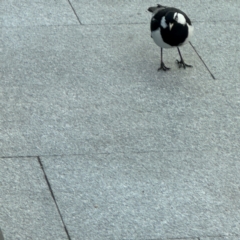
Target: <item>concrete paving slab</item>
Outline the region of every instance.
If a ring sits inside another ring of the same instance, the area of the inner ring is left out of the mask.
[[[167,239],[170,240],[199,240],[199,238],[177,238],[175,239]]]
[[[79,24],[78,20],[67,0],[44,0],[40,1],[36,0],[24,0],[20,1],[16,0],[1,0],[0,4],[0,8],[2,13],[0,17],[1,21],[1,26],[9,27],[28,26],[35,26],[44,25],[48,26],[53,25],[64,25]]]
[[[0,187],[1,191],[0,204],[0,224],[2,231],[4,234],[4,239],[8,240],[25,239],[67,239],[67,236],[53,200],[45,180],[41,169],[36,158],[0,158]]]
[[[147,25],[143,25],[121,26],[117,29],[113,26],[68,27],[60,27],[40,28],[36,29],[28,28],[11,29],[7,28],[2,28],[2,62],[1,66],[2,80],[5,84],[23,85],[27,83],[46,84],[54,84],[59,83],[58,78],[64,76],[70,78],[72,74],[76,77],[86,78],[94,80],[101,75],[105,82],[113,76],[112,83],[118,80],[121,82],[139,81],[154,80],[161,78],[171,83],[171,79],[178,78],[182,80],[187,76],[199,80],[192,88],[197,84],[197,91],[201,91],[204,86],[204,91],[213,91],[217,88],[218,92],[222,86],[219,82],[216,84],[211,81],[202,81],[199,79],[206,76],[206,71],[203,67],[199,67],[199,60],[189,45],[182,47],[182,52],[185,60],[193,64],[195,67],[186,71],[175,71],[178,67],[173,63],[178,56],[176,49],[164,51],[164,62],[175,70],[167,73],[159,73],[155,70],[159,67],[159,48],[155,45],[150,37],[150,32]],[[205,34],[197,35],[193,39],[195,47],[206,48],[206,51],[210,51],[210,46],[203,46]],[[208,29],[209,35],[212,29]],[[236,87],[229,84],[231,88]],[[153,71],[154,75],[148,71]],[[134,35],[133,32],[138,33]]]
[[[2,113],[0,117],[1,129],[1,156],[28,156],[60,154],[76,154],[90,152],[136,151],[187,150],[191,151],[215,148],[232,151],[239,148],[238,130],[239,106],[239,89],[229,88],[226,93],[222,88],[222,84],[212,80],[209,74],[189,44],[182,50],[186,60],[195,65],[193,69],[183,70],[176,67],[174,60],[178,57],[176,50],[165,51],[164,55],[167,65],[173,67],[169,73],[156,71],[159,65],[159,50],[152,41],[149,35],[149,29],[144,25],[122,25],[116,30],[114,26],[51,27],[9,29],[3,28],[3,40],[5,44],[2,68],[3,74],[0,92]],[[133,30],[140,35],[132,34]]]
[[[199,238],[174,238],[176,239],[171,238],[169,239],[165,239],[168,240],[199,240]],[[153,239],[152,238],[152,240],[153,240]],[[156,238],[156,240],[157,240],[157,239]],[[159,240],[160,240],[160,239],[159,238]]]
[[[155,152],[132,154],[107,154],[54,157],[42,157],[43,165],[47,174],[63,216],[66,225],[73,239],[147,239],[196,238],[196,236],[221,236],[240,233],[239,222],[240,211],[239,194],[240,181],[239,174],[240,167],[239,154],[209,151],[200,153],[181,152],[177,153],[170,152],[166,153]]]
[[[191,3],[186,0],[176,3],[172,0],[160,3],[178,7],[185,11],[194,22],[195,30],[194,46],[216,76],[217,82],[213,80],[189,44],[181,50],[186,61],[195,67],[184,71],[177,69],[174,60],[178,57],[176,50],[164,51],[164,62],[173,69],[169,73],[156,72],[159,65],[159,50],[150,39],[149,26],[150,14],[145,10],[157,2],[138,0],[125,2],[104,0],[91,2],[83,0],[70,0],[84,25],[80,25],[68,1],[58,1],[2,0],[0,4],[0,156],[64,155],[60,157],[41,157],[49,177],[72,239],[117,239],[147,239],[236,240],[240,237],[220,237],[239,233],[239,189],[240,99],[238,44],[232,36],[237,35],[240,14],[239,10],[240,2],[220,0],[213,2],[198,0]],[[0,187],[1,191],[0,226],[7,239],[68,239],[36,158],[25,158],[0,158]],[[210,54],[212,49],[216,49],[219,54]]]
[[[146,239],[149,240],[199,240],[199,238],[162,238],[160,239]]]
[[[206,76],[204,68],[194,68],[187,71],[172,71],[170,74],[162,72],[160,74],[156,71],[160,64],[160,50],[153,42],[150,36],[149,26],[145,25],[120,25],[116,30],[115,26],[106,26],[58,27],[20,28],[16,29],[2,28],[3,42],[5,43],[3,55],[5,58],[2,67],[8,75],[9,83],[12,83],[13,78],[24,76],[20,84],[24,84],[28,74],[37,76],[45,74],[55,74],[62,75],[71,73],[77,74],[82,77],[95,78],[91,80],[101,77],[101,79],[112,76],[115,72],[114,78],[121,73],[121,81],[128,76],[127,82],[134,80],[145,81],[146,74],[151,74],[149,70],[152,70],[155,78],[160,77],[169,78],[169,76],[173,77],[195,77]],[[176,49],[173,49],[164,51],[164,59],[166,64],[175,70],[178,70],[175,60],[179,57]],[[186,61],[190,62],[194,65],[200,63],[197,56],[189,45],[182,47],[182,53]],[[49,78],[47,80],[45,84],[49,82]],[[38,84],[43,83],[38,80]],[[12,76],[10,73],[17,74]]]
[[[240,238],[240,236],[225,236],[221,237],[222,236],[218,237],[201,237],[200,240],[239,240]]]
[[[195,47],[207,65],[216,77],[218,79],[221,81],[225,80],[225,88],[227,84],[231,88],[239,88],[240,82],[240,64],[239,55],[240,43],[237,37],[240,35],[239,24],[240,22],[230,24],[227,22],[216,22],[214,23],[208,23],[207,25],[204,23],[196,23],[196,28],[198,29],[195,36],[192,41]]]
[[[220,151],[239,151],[239,106],[233,102],[239,100],[239,96],[230,95],[227,99],[218,95],[206,95],[203,99],[183,96],[184,92],[177,95],[166,93],[166,89],[154,88],[142,84],[134,85],[124,88],[120,85],[114,86],[121,91],[116,90],[113,95],[105,89],[95,89],[86,94],[82,93],[87,87],[79,91],[72,88],[63,91],[52,88],[36,87],[31,90],[27,88],[6,88],[2,95],[1,134],[1,156],[18,155],[16,156],[35,155],[72,154],[92,152],[152,151],[198,151],[216,149]]]
[[[103,24],[142,23],[148,23],[151,17],[151,14],[147,12],[148,7],[155,6],[158,2],[151,0],[150,1],[140,0],[125,1],[99,0],[88,2],[90,1],[84,0],[70,0],[82,23],[85,24]],[[183,0],[179,1],[169,0],[163,0],[158,3],[167,6],[171,6],[179,8],[183,10],[191,18],[193,22],[204,21],[208,22],[221,21],[232,21],[236,22],[240,18],[240,14],[238,10],[240,6],[240,2],[233,0],[228,1],[224,0],[212,1],[213,2],[199,0],[193,1]]]
[[[199,240],[199,238],[164,238],[158,239],[160,238],[156,239],[157,238],[153,239],[143,239],[146,240]],[[128,240],[134,240],[132,239],[125,239]],[[144,240],[142,239],[136,239],[139,240]]]
[[[4,240],[4,237],[2,232],[0,228],[0,240]]]

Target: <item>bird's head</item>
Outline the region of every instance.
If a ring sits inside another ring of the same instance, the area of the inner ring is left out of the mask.
[[[171,30],[175,23],[176,24],[180,24],[184,25],[186,24],[186,20],[183,14],[176,12],[168,12],[164,18],[165,22],[164,24],[164,20],[162,23],[161,21],[161,24],[164,28],[169,27],[170,32]]]

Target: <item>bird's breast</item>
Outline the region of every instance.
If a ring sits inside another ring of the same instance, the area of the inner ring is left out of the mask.
[[[156,30],[151,32],[151,35],[154,41],[159,47],[164,48],[171,48],[172,46],[163,41],[163,39],[161,35],[160,28],[159,28]]]

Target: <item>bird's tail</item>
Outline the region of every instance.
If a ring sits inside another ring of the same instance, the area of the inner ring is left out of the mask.
[[[150,7],[149,6],[148,11],[153,13],[154,12],[157,10],[165,8],[165,7],[159,4],[156,5],[158,6]]]

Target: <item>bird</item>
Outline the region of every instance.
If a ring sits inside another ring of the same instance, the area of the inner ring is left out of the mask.
[[[179,9],[172,7],[163,6],[159,4],[156,6],[148,8],[148,11],[152,13],[152,17],[150,23],[151,36],[154,41],[161,49],[161,59],[160,66],[157,71],[163,70],[166,71],[171,68],[166,67],[163,61],[163,48],[170,48],[177,47],[178,52],[180,56],[180,60],[176,60],[180,69],[181,66],[185,69],[187,67],[192,67],[192,65],[186,64],[181,54],[179,47],[187,43],[193,34],[194,28],[189,18],[184,12]]]

